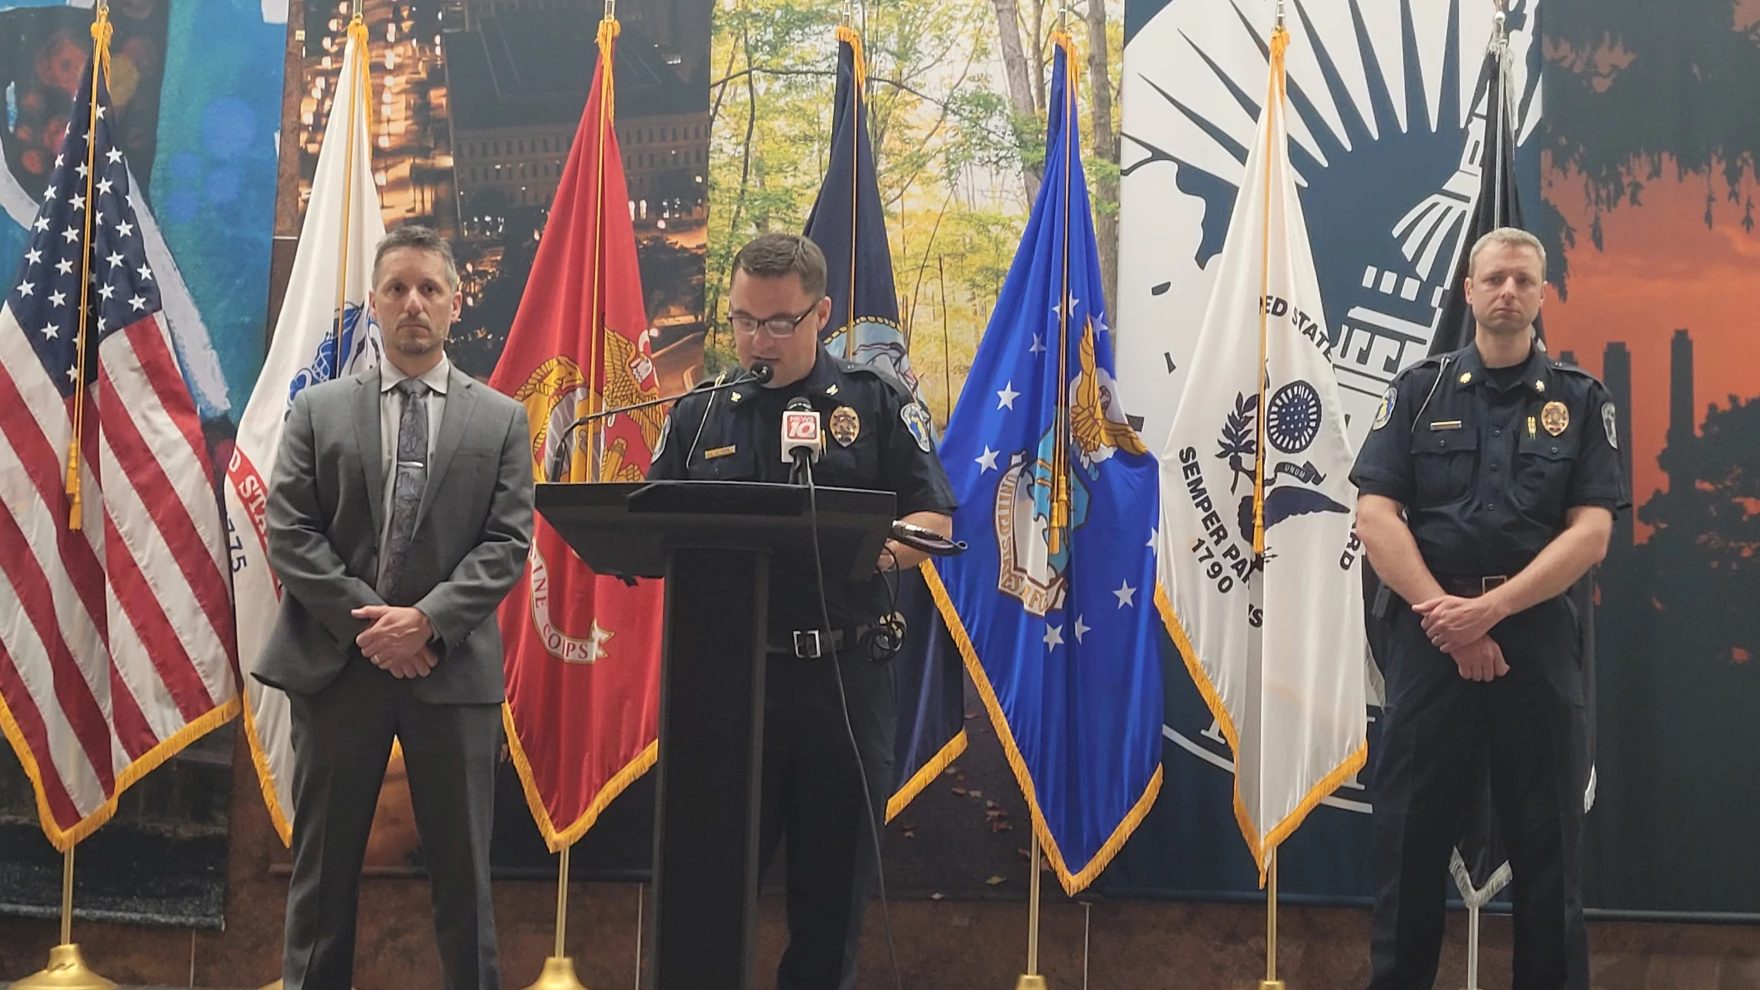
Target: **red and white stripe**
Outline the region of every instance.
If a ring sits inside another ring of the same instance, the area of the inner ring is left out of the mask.
[[[68,529],[69,496],[63,491],[73,404],[62,399],[8,307],[0,310],[0,596],[19,604],[0,618],[0,718],[40,789],[44,831],[63,849],[108,820],[119,792],[180,748],[237,711],[237,682],[225,533],[199,420],[173,354],[169,334],[153,314],[105,338],[98,351],[97,381],[87,390],[82,455],[82,530]]]

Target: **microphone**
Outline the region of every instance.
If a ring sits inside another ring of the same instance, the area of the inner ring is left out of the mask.
[[[820,414],[813,410],[805,397],[797,396],[788,401],[782,413],[781,426],[781,458],[784,463],[794,464],[792,475],[805,474],[810,480],[810,465],[819,461],[823,447],[823,438]]]
[[[754,382],[761,385],[769,382],[775,372],[773,366],[763,361],[757,361],[739,377],[704,388],[695,388],[663,397],[611,408],[588,414],[576,419],[559,433],[547,477],[553,483],[565,463],[568,449],[567,442],[576,430],[602,418],[674,401],[695,393],[710,393]]]
[[[891,525],[891,537],[901,544],[918,550],[932,556],[942,557],[956,555],[965,551],[968,545],[964,542],[952,540],[930,529],[901,520],[895,520]]]

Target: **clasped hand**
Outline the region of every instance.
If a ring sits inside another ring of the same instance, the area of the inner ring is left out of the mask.
[[[1413,609],[1422,617],[1422,628],[1434,645],[1454,659],[1462,677],[1469,680],[1488,682],[1509,672],[1509,667],[1497,642],[1489,636],[1489,630],[1505,617],[1494,601],[1486,597],[1469,598],[1446,595],[1413,605]]]
[[[364,655],[376,666],[401,679],[426,677],[437,664],[438,658],[428,645],[433,633],[428,617],[418,608],[381,605],[370,605],[352,610],[351,616],[374,623],[355,639]]]

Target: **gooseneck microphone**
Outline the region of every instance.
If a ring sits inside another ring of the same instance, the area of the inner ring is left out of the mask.
[[[774,374],[773,365],[760,361],[735,378],[704,388],[695,388],[670,395],[586,414],[576,419],[563,429],[558,437],[546,476],[549,481],[555,482],[567,459],[568,443],[574,432],[581,427],[603,418],[678,400],[692,394],[711,393],[749,383],[766,384]]]

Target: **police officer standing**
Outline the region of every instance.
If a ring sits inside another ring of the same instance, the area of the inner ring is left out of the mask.
[[[760,859],[765,866],[786,836],[786,895],[789,942],[778,969],[778,990],[848,990],[853,986],[863,911],[877,871],[876,840],[894,780],[895,692],[888,660],[899,635],[881,620],[892,611],[885,572],[917,566],[924,554],[889,539],[867,581],[849,581],[841,568],[826,567],[825,599],[831,626],[825,629],[812,557],[778,560],[772,576],[761,783]],[[768,364],[771,378],[688,395],[674,405],[655,456],[649,478],[787,482],[791,466],[781,458],[780,422],[785,405],[802,398],[821,415],[828,440],[813,477],[819,485],[894,491],[901,519],[948,536],[956,502],[931,440],[928,412],[899,381],[871,367],[833,357],[818,340],[830,316],[826,262],[819,248],[805,237],[768,233],[743,246],[734,259],[729,304],[737,357],[745,369]]]
[[[1374,802],[1374,881],[1371,990],[1429,990],[1435,978],[1443,932],[1447,862],[1472,788],[1467,770],[1481,751],[1489,758],[1493,800],[1513,869],[1514,990],[1588,987],[1588,961],[1579,885],[1588,735],[1578,626],[1593,619],[1575,612],[1566,591],[1605,556],[1615,513],[1630,505],[1619,464],[1614,407],[1603,385],[1579,369],[1553,362],[1536,342],[1533,324],[1545,296],[1544,247],[1525,231],[1500,227],[1472,245],[1465,289],[1477,326],[1471,346],[1428,359],[1398,376],[1383,400],[1351,475],[1360,492],[1357,528],[1376,573],[1395,592]]]

